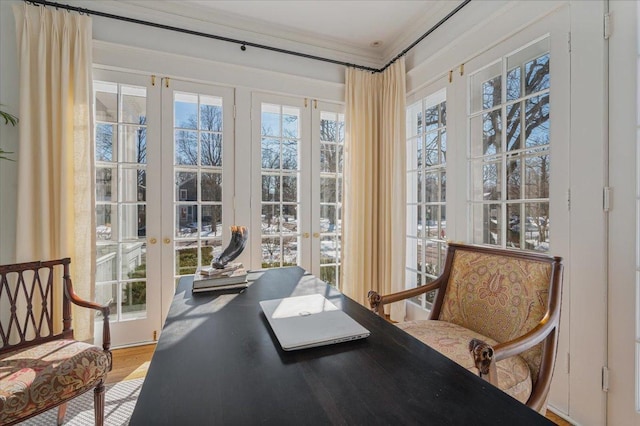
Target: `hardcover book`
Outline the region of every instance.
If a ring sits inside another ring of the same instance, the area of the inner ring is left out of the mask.
[[[247,271],[243,268],[238,268],[229,273],[218,275],[210,275],[194,274],[193,289],[218,287],[231,285],[234,284],[247,284]]]

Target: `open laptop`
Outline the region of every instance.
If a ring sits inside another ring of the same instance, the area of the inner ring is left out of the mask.
[[[369,337],[370,332],[320,294],[312,294],[264,301],[260,302],[261,307],[283,350],[288,351],[315,347]]]

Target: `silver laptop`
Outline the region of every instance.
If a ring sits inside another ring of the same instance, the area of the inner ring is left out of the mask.
[[[261,307],[283,350],[288,351],[326,345],[369,337],[370,332],[320,294],[312,294],[264,301],[260,302]]]

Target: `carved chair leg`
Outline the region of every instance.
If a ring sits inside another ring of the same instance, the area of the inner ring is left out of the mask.
[[[57,425],[59,426],[63,425],[65,416],[66,414],[67,404],[66,402],[58,406]]]
[[[102,380],[94,389],[94,402],[95,424],[97,426],[103,426],[104,420],[104,415],[105,403],[104,405],[105,397],[105,386]]]

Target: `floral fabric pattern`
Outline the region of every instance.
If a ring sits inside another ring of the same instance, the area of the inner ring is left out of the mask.
[[[56,340],[31,347],[10,352],[0,357],[0,424],[9,423],[68,399],[94,387],[98,381],[104,378],[109,370],[111,362],[110,355],[97,346],[72,340]]]
[[[497,343],[512,340],[526,333],[535,327],[543,317],[547,310],[551,269],[551,265],[547,263],[488,254],[456,250],[452,270],[447,287],[439,320],[456,324],[492,339]],[[532,378],[535,384],[541,361],[541,344],[521,354],[531,369]]]
[[[476,338],[480,339],[491,345],[496,345],[496,341],[478,333],[449,322],[434,320],[418,320],[395,324],[397,326],[470,371],[477,375],[477,370],[468,349],[468,344],[471,339]],[[518,356],[514,356],[500,361],[496,363],[498,378],[499,388],[521,402],[526,403],[532,391],[531,371],[524,359]]]

